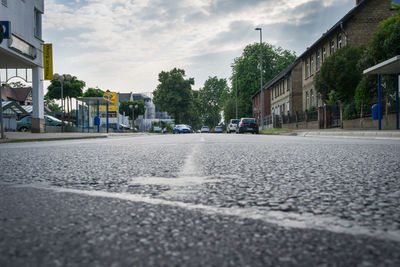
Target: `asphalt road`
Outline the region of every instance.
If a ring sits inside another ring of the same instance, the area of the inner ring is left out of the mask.
[[[317,265],[362,266],[400,266],[400,142],[387,140],[366,140],[223,134],[188,134],[132,137],[115,137],[106,139],[0,144],[0,266],[313,266]]]

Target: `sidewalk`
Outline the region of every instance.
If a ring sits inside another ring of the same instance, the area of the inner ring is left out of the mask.
[[[351,138],[372,139],[385,139],[400,140],[400,131],[398,130],[353,130],[331,129],[325,130],[296,130],[291,134],[306,137],[323,137],[346,138]]]
[[[0,139],[0,143],[17,142],[40,141],[63,140],[78,139],[101,138],[106,138],[109,136],[105,133],[78,133],[74,132],[58,133],[41,133],[21,132],[5,132],[6,139]]]

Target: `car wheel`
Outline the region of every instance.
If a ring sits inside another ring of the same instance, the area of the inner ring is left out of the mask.
[[[22,132],[27,132],[28,130],[28,128],[26,127],[21,127],[20,130]]]

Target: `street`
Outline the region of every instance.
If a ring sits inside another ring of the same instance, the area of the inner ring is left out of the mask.
[[[253,135],[221,134],[180,134],[170,135],[117,136],[105,139],[0,144],[0,266],[313,266],[317,265],[364,266],[400,266],[400,141]]]

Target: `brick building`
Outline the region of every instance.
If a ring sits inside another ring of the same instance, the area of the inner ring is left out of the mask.
[[[327,31],[301,55],[299,56],[293,64],[284,70],[264,86],[265,98],[269,95],[269,100],[266,100],[265,109],[270,108],[265,114],[287,115],[288,111],[292,115],[297,111],[304,111],[313,107],[317,107],[323,104],[320,96],[315,89],[315,78],[324,60],[336,51],[346,45],[357,46],[368,44],[372,40],[374,32],[379,28],[379,22],[394,14],[392,7],[392,3],[396,3],[400,4],[400,0],[355,0],[355,7],[351,10],[331,28]],[[253,97],[253,116],[260,114],[259,97],[259,91]]]
[[[315,90],[316,77],[324,60],[336,51],[344,46],[349,45],[354,47],[362,45],[366,45],[373,39],[373,35],[379,27],[379,22],[386,19],[393,14],[392,4],[393,0],[356,0],[356,6],[351,10],[331,28],[326,32],[299,57],[302,67],[302,95],[303,99],[302,101],[303,111],[314,107],[322,106],[321,96]]]

